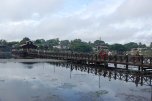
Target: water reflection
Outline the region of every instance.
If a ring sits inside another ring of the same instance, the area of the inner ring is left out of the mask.
[[[150,86],[152,85],[152,75],[149,71],[149,73],[137,71],[133,71],[121,69],[110,68],[109,66],[109,68],[105,68],[101,66],[99,68],[99,66],[97,67],[89,65],[75,64],[71,63],[67,63],[51,62],[53,63],[49,63],[56,66],[66,67],[64,68],[70,68],[70,79],[71,77],[71,72],[74,70],[78,70],[82,72],[92,73],[99,76],[99,82],[100,80],[100,76],[107,77],[109,80],[110,82],[112,79],[116,80],[116,79],[128,82],[132,82],[135,83],[136,86],[142,85],[141,86],[145,85]]]
[[[116,79],[128,82],[132,82],[135,83],[136,86],[141,85],[139,86],[147,85],[145,86],[150,86],[151,88],[150,93],[151,91],[151,101],[152,101],[152,74],[150,72],[148,73],[137,71],[132,71],[121,69],[108,68],[104,68],[104,66],[97,67],[89,65],[75,64],[67,63],[51,62],[53,63],[49,63],[55,65],[55,66],[59,66],[63,67],[70,68],[70,79],[71,77],[71,73],[74,69],[77,70],[81,71],[82,72],[92,73],[99,76],[99,88],[101,88],[101,83],[100,85],[101,80],[101,76],[109,78],[109,81],[113,80],[112,79],[116,80]],[[134,99],[135,100],[133,96],[131,95],[124,95],[129,97],[130,97],[130,100]],[[138,100],[145,100],[144,98],[138,97]],[[93,95],[92,93],[91,95]]]
[[[59,63],[55,62],[49,63],[20,63],[8,62],[6,63],[0,63],[0,101],[129,101],[150,101],[151,97],[151,87],[150,89],[151,81],[151,74],[147,74],[139,72],[133,71],[128,71],[120,69],[107,68],[101,67],[96,67],[89,65],[84,65],[68,63]]]
[[[20,62],[25,65],[23,66],[27,68],[29,69],[32,69],[33,68],[33,64],[36,64],[36,62]]]

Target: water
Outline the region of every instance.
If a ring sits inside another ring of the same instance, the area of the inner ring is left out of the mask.
[[[128,80],[125,80],[125,73],[119,72],[116,77],[113,77],[114,73],[113,70],[99,70],[95,68],[91,69],[87,69],[87,67],[79,65],[64,64],[54,63],[29,63],[9,62],[2,62],[4,63],[0,63],[0,101],[151,101],[151,86],[144,81],[143,83],[137,82],[137,80],[130,81],[133,77],[129,77],[127,78],[132,78]],[[120,73],[122,73],[122,78],[119,78]],[[111,72],[111,75],[107,75],[107,73],[110,74]]]

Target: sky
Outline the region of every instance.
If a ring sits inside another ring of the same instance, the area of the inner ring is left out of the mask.
[[[61,40],[71,40],[80,38],[85,41],[93,41],[101,39],[108,43],[117,43],[140,42],[148,44],[152,41],[152,0],[0,0],[0,39],[4,39],[10,41],[15,41],[23,39],[24,37],[28,37],[33,40],[38,39],[44,39],[48,40],[49,39],[58,38]]]

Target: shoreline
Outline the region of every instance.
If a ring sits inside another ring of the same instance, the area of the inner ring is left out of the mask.
[[[65,60],[61,60],[51,59],[0,59],[0,63],[11,62],[32,62],[30,63],[34,62],[38,63],[39,62],[67,62]]]

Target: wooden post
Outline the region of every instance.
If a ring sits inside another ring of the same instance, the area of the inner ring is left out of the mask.
[[[150,65],[152,65],[152,57],[150,57]]]
[[[139,67],[138,65],[138,71],[142,70],[141,69],[140,65]]]
[[[90,64],[90,55],[88,53],[87,57],[88,55],[88,64]]]
[[[143,56],[141,56],[141,69],[143,72],[143,64],[144,60]]]
[[[115,61],[114,65],[116,69],[117,67],[117,62],[116,64],[117,60],[117,56],[116,55],[114,57],[115,60],[114,63]]]
[[[143,85],[143,79],[144,79],[142,75],[141,77],[141,82],[140,83],[142,87]]]
[[[106,55],[104,58],[104,67],[108,67],[108,61]]]
[[[117,73],[118,72],[114,71],[114,78],[116,81],[117,77]]]
[[[76,60],[78,60],[78,54],[76,52],[75,57],[76,55]]]
[[[128,82],[128,74],[126,73],[125,77],[125,81]]]
[[[95,54],[95,59],[97,63],[97,56],[98,58],[97,54]]]
[[[67,61],[68,57],[68,53],[66,53],[66,56],[65,58]]]
[[[128,55],[126,55],[126,68],[128,71]]]

